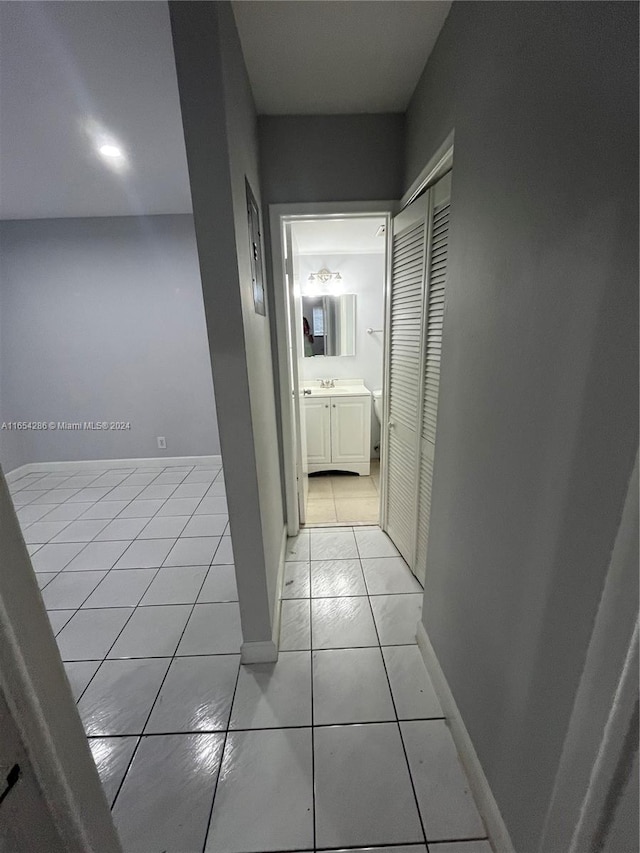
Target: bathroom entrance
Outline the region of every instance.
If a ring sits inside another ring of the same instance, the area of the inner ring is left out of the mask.
[[[287,369],[285,383],[289,413],[290,444],[289,473],[288,515],[297,515],[298,524],[307,527],[326,527],[379,525],[381,514],[381,425],[384,388],[386,295],[389,211],[377,213],[308,215],[280,217],[285,309],[279,319],[278,338]]]

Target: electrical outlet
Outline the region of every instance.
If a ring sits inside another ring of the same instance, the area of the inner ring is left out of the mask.
[[[166,444],[166,438],[162,436],[158,436],[157,439],[157,443],[158,449],[166,449],[167,445]]]

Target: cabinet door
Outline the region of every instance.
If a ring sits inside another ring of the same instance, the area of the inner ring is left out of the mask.
[[[322,464],[331,462],[331,426],[329,402],[328,398],[306,398],[305,403],[305,424],[307,447],[307,458],[309,464]]]
[[[369,462],[370,454],[371,397],[359,396],[361,397],[338,397],[331,399],[331,427],[332,463],[337,464],[344,463]]]

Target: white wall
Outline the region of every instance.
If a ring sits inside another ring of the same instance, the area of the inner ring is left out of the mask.
[[[269,317],[254,312],[245,185],[245,175],[259,204],[260,200],[257,145],[256,115],[231,8],[227,2],[171,3],[170,10],[205,306],[218,407],[218,415],[244,642],[270,642],[277,602],[276,587],[280,557],[285,532],[279,463]]]
[[[444,322],[441,382],[423,620],[518,853],[536,852],[617,531],[638,444],[638,5],[625,3],[454,3],[407,113],[407,188],[451,131],[455,129],[451,211],[450,267]]]
[[[6,472],[25,463],[93,459],[219,454],[220,448],[194,227],[192,215],[71,218],[5,221],[0,223],[0,421],[129,421],[130,429],[114,431],[0,431],[0,459]],[[166,437],[166,451],[157,448],[157,436]]]
[[[302,292],[310,273],[326,268],[342,275],[345,293],[356,294],[356,340],[355,355],[335,357],[317,356],[305,358],[303,362],[303,379],[335,378],[340,379],[363,379],[366,386],[372,391],[382,388],[383,376],[383,351],[384,337],[382,331],[369,335],[366,328],[384,329],[384,291],[385,253],[367,254],[346,254],[315,255],[301,254],[296,257],[296,267]],[[380,440],[379,425],[372,406],[372,422],[371,445],[372,457],[379,457],[379,451],[373,450]]]

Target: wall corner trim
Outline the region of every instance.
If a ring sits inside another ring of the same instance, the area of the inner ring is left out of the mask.
[[[243,643],[241,647],[241,664],[248,665],[246,664],[268,663],[277,662],[278,658],[278,649],[276,644],[272,641],[257,641],[251,642]]]
[[[439,699],[461,761],[466,772],[477,806],[484,821],[495,853],[515,853],[515,849],[472,742],[445,676],[437,658],[423,622],[419,620],[417,627],[416,638],[420,652]]]
[[[282,591],[284,580],[286,547],[287,543],[287,528],[285,524],[282,529],[279,556],[279,562],[276,583],[273,609],[272,628],[272,641],[278,653],[279,650],[280,633],[281,619]]]

